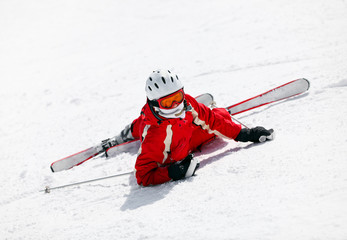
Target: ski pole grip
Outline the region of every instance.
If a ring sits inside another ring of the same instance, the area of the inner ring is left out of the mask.
[[[262,135],[264,136],[260,136],[259,141],[261,143],[262,143],[268,140],[273,140],[275,136],[274,135],[274,130],[272,129],[268,130],[272,132],[271,133],[269,136]]]

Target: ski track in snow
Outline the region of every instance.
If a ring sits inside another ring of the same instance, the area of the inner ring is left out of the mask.
[[[347,115],[347,1],[285,1],[268,2],[264,0],[238,1],[159,1],[58,1],[13,1],[5,0],[0,2],[0,97],[0,143],[2,154],[0,161],[0,239],[249,239],[347,239],[347,128],[345,119]],[[183,80],[186,92],[196,96],[204,92],[212,92],[219,106],[226,106],[249,98],[294,79],[304,77],[310,80],[311,87],[308,93],[236,116],[243,122],[252,127],[259,125],[276,129],[276,140],[260,144],[241,143],[219,139],[207,145],[204,150],[195,156],[201,160],[201,166],[195,177],[148,188],[138,186],[133,174],[82,185],[54,190],[49,194],[38,192],[46,186],[58,186],[133,170],[137,152],[123,153],[110,159],[95,158],[67,171],[52,173],[49,168],[51,162],[86,148],[118,133],[122,128],[136,117],[145,101],[144,85],[147,75],[155,68],[166,68],[176,71]]]

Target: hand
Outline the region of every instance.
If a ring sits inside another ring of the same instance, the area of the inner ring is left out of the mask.
[[[265,128],[261,127],[258,127],[251,129],[251,135],[253,132],[254,136],[254,141],[252,142],[264,142],[268,140],[273,140],[274,136],[274,130],[272,129],[266,130]]]
[[[259,137],[259,142],[264,142],[269,140],[273,140],[275,138],[275,134],[273,129],[266,130],[271,133],[269,134],[271,135],[263,135]]]
[[[169,177],[174,180],[174,181],[193,176],[196,170],[199,166],[199,161],[195,159],[193,159],[193,154],[189,154],[186,158],[179,162],[173,164],[168,167]]]
[[[235,139],[237,141],[245,142],[249,141],[254,142],[264,142],[267,140],[272,140],[274,137],[274,130],[272,129],[267,130],[263,127],[258,126],[258,127],[253,128],[249,129],[248,128],[242,129],[241,130],[239,134]]]

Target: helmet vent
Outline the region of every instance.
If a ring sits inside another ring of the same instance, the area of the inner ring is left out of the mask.
[[[170,70],[167,71],[171,74]]]
[[[150,81],[152,81],[154,80],[150,77],[149,76]]]
[[[157,89],[159,89],[159,85],[158,87],[157,83],[154,84]]]
[[[172,76],[171,77],[171,81],[174,82],[174,80]]]
[[[166,81],[164,77],[161,78],[164,84],[166,84]]]
[[[150,86],[149,85],[148,87],[151,92],[152,90]]]
[[[178,76],[176,75],[177,80],[179,80]]]

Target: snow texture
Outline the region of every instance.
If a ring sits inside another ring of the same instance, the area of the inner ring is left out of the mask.
[[[1,150],[0,167],[0,239],[236,239],[297,239],[338,240],[347,239],[347,49],[347,2],[343,0],[284,0],[272,1],[260,0],[238,1],[218,0],[174,1],[170,0],[126,1],[115,0],[85,1],[1,0],[0,5],[0,146]],[[151,71],[159,68],[174,70],[181,78],[187,92],[194,96],[207,92],[213,93],[218,106],[227,106],[251,97],[292,80],[303,77],[311,81],[311,89],[306,94],[239,115],[239,120],[250,126],[259,125],[275,129],[278,137],[272,142],[255,144],[218,140],[210,144],[197,157],[202,162],[196,177],[147,188],[138,186],[133,175],[124,176],[79,186],[53,190],[50,194],[39,192],[47,185],[53,187],[133,170],[136,154],[125,153],[109,159],[97,158],[67,171],[52,173],[49,168],[51,162],[82,150],[116,134],[139,114],[145,99],[144,83]]]

